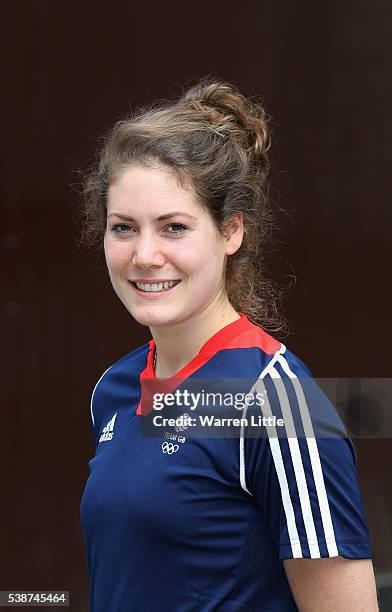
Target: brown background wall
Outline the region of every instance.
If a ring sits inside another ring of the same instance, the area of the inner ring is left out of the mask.
[[[111,363],[149,338],[148,330],[134,323],[111,290],[102,258],[80,252],[76,239],[78,170],[91,160],[97,136],[131,107],[171,94],[178,85],[209,72],[236,83],[245,94],[261,94],[274,121],[272,196],[287,212],[282,217],[283,258],[274,264],[274,274],[283,281],[293,274],[298,280],[286,306],[291,332],[285,343],[306,362],[317,376],[391,377],[389,316],[391,303],[390,264],[391,191],[388,171],[391,161],[391,90],[390,3],[385,0],[332,0],[327,3],[251,0],[240,2],[140,3],[55,0],[3,2],[2,69],[3,92],[1,212],[2,296],[1,304],[3,364],[1,440],[2,491],[0,589],[70,589],[73,611],[88,610],[87,570],[79,521],[79,502],[88,473],[86,464],[94,452],[89,426],[89,399],[97,378]],[[392,572],[391,539],[392,486],[386,467],[391,455],[391,440],[356,440],[361,481],[375,553],[375,567],[381,573]]]

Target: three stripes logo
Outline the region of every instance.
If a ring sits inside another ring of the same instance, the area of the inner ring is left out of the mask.
[[[113,432],[115,421],[117,416],[116,412],[114,415],[104,428],[100,437],[98,443],[105,441],[107,441],[112,440],[113,436]]]

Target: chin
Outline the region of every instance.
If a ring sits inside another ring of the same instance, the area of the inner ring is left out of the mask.
[[[132,316],[139,324],[150,327],[155,327],[163,325],[171,325],[179,322],[184,319],[180,315],[180,313],[169,313],[163,309],[141,308],[134,308],[128,310]]]

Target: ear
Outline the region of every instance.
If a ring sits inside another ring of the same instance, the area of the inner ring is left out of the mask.
[[[226,243],[225,248],[225,254],[230,255],[234,254],[240,247],[242,243],[244,233],[243,222],[243,213],[239,212],[234,215],[230,220],[224,223],[223,228],[223,237]]]

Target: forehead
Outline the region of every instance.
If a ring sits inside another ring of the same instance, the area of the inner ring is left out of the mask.
[[[122,171],[113,181],[108,190],[107,199],[107,212],[129,212],[133,210],[148,211],[157,213],[168,212],[168,208],[200,215],[204,212],[202,207],[191,187],[183,188],[180,184],[176,175],[169,169],[159,166],[149,167],[138,165],[132,165]]]

